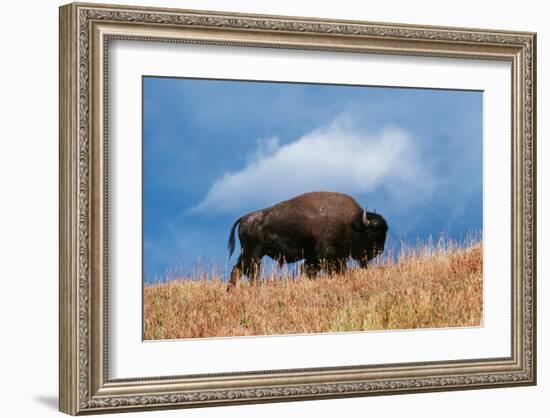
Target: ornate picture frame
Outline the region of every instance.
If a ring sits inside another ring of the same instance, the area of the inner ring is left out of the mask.
[[[536,384],[536,76],[536,34],[532,33],[289,17],[74,3],[60,7],[60,262],[59,307],[60,355],[59,409],[71,415],[167,408],[180,408],[247,403],[306,400],[356,396],[530,385]],[[511,180],[511,281],[510,356],[504,357],[375,365],[304,368],[111,379],[109,373],[109,274],[108,123],[107,62],[109,43],[114,40],[129,40],[143,42],[193,43],[202,45],[324,51],[336,54],[345,52],[445,59],[451,58],[509,62],[511,66],[511,129],[509,146],[511,150],[510,172]]]

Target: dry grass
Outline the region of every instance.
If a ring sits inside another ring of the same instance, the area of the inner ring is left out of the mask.
[[[481,325],[482,311],[482,251],[481,242],[465,248],[450,245],[437,249],[425,247],[404,252],[398,261],[375,263],[367,269],[352,269],[342,276],[322,277],[312,280],[303,277],[265,279],[261,285],[254,286],[243,281],[231,292],[226,292],[226,284],[218,277],[208,281],[177,280],[166,283],[146,286],[144,290],[144,327],[145,339],[163,339],[330,332],[476,326]]]

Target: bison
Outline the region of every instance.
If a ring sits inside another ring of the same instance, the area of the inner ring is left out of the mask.
[[[358,261],[361,267],[367,267],[367,262],[383,252],[388,227],[386,221],[381,215],[363,210],[350,195],[332,192],[310,192],[279,203],[273,206],[246,214],[235,221],[231,229],[228,243],[230,258],[235,248],[235,230],[238,224],[238,232],[241,245],[241,253],[231,273],[228,289],[236,285],[237,280],[244,274],[253,282],[257,282],[262,258],[265,254],[278,262],[280,266],[284,264],[304,260],[302,272],[310,278],[315,277],[323,267],[330,274],[343,272],[346,267],[346,259],[351,258]]]

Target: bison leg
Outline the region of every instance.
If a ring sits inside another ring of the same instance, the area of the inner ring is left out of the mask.
[[[315,278],[320,270],[320,264],[318,260],[312,259],[306,259],[302,267],[302,274],[306,275],[309,279],[311,279]]]
[[[228,291],[236,285],[238,280],[243,274],[249,277],[251,283],[258,283],[261,263],[261,249],[255,249],[250,256],[248,252],[242,251],[236,263],[232,269],[227,289]]]
[[[254,248],[250,253],[249,257],[243,257],[243,271],[249,278],[251,284],[257,284],[259,279],[260,269],[261,264],[262,256],[261,248]]]
[[[233,267],[231,273],[230,278],[227,289],[228,291],[235,287],[237,283],[237,280],[242,276],[243,268],[243,258],[241,253],[236,263]]]
[[[245,274],[249,277],[251,284],[257,284],[259,280],[260,271],[261,263],[261,258],[255,258],[251,259],[247,267],[249,267],[245,270]]]
[[[237,281],[243,274],[249,277],[251,283],[257,283],[260,271],[261,262],[261,258],[255,258],[253,259],[240,256],[237,264],[233,267],[229,281],[228,290],[236,285]]]
[[[326,269],[328,274],[331,275],[343,274],[345,271],[347,266],[346,265],[346,261],[341,259],[331,259],[333,260],[328,260],[326,263]]]
[[[239,263],[241,274],[247,275],[251,283],[258,283],[260,273],[261,259],[262,259],[260,251],[254,251],[252,256],[242,255],[240,259],[241,263]]]

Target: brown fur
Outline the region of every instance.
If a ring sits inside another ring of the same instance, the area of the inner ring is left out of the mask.
[[[310,192],[282,202],[270,207],[247,214],[237,220],[232,228],[229,241],[230,255],[234,249],[234,231],[237,225],[241,248],[241,253],[237,262],[232,271],[229,286],[235,285],[238,278],[244,273],[253,282],[257,281],[261,258],[266,255],[282,264],[304,260],[304,273],[313,278],[324,267],[329,273],[345,271],[346,259],[351,257],[359,262],[365,268],[368,261],[383,252],[387,229],[387,225],[383,217],[375,213],[367,212],[369,223],[366,227],[362,221],[363,210],[352,197],[344,194],[331,192]]]

